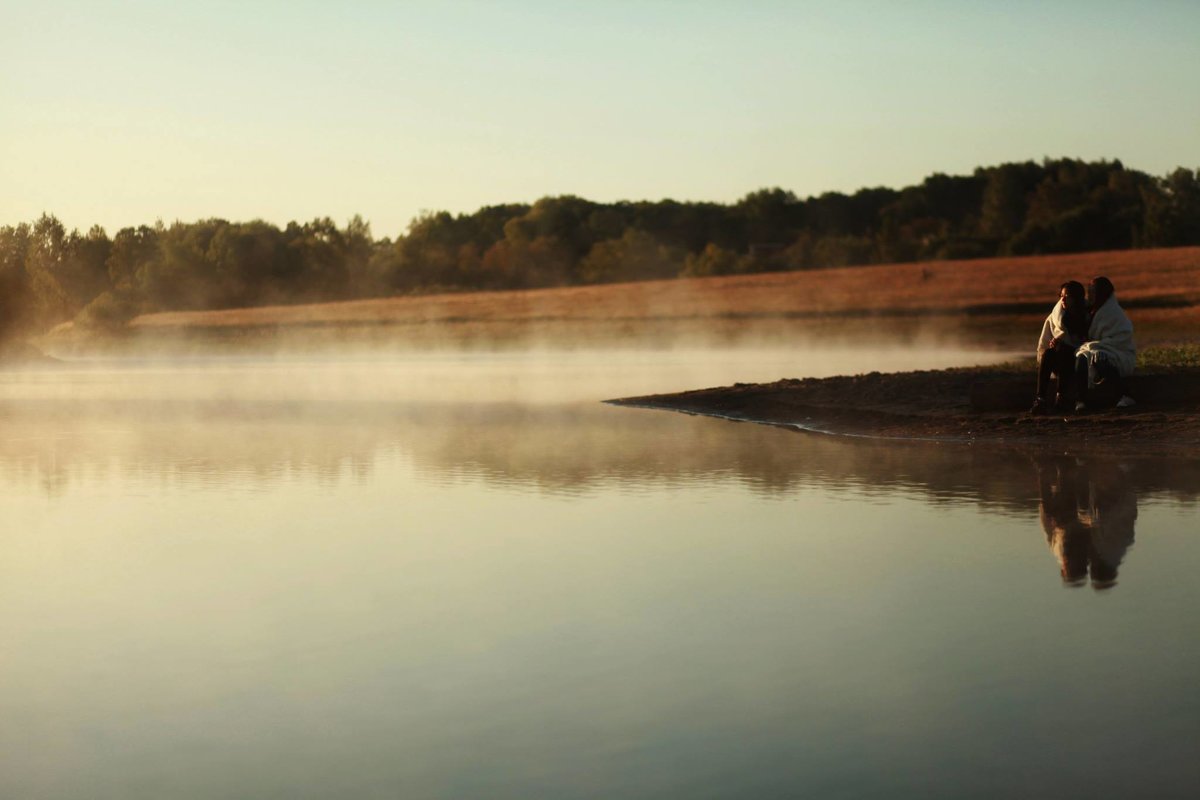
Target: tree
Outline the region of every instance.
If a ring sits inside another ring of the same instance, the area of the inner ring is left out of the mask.
[[[617,282],[666,278],[675,276],[681,267],[682,255],[678,250],[661,245],[651,234],[635,229],[626,230],[621,239],[612,239],[596,243],[580,266],[580,276],[587,283]]]
[[[159,239],[163,230],[160,223],[157,227],[143,226],[123,228],[114,236],[106,264],[110,285],[118,289],[132,292],[141,289],[142,275],[145,266],[159,257]]]
[[[1143,187],[1142,195],[1145,201],[1145,236],[1148,244],[1159,246],[1171,246],[1200,244],[1200,169],[1195,171],[1179,167],[1152,187]]]
[[[780,244],[793,240],[802,226],[804,207],[793,193],[776,187],[752,192],[737,202],[734,211],[744,222],[746,244]]]
[[[62,281],[74,304],[81,307],[111,287],[107,265],[112,251],[112,243],[104,229],[99,226],[92,226],[86,235],[80,235],[77,231],[73,231],[68,238],[68,256],[63,275]]]
[[[851,194],[832,192],[802,199],[782,187],[758,189],[732,204],[670,200],[599,203],[571,195],[544,197],[535,202],[486,206],[470,214],[424,211],[395,240],[373,238],[369,223],[357,215],[340,228],[327,217],[279,228],[261,220],[241,222],[213,219],[123,228],[111,240],[100,226],[80,235],[47,213],[30,223],[0,228],[0,336],[43,327],[76,314],[87,324],[109,324],[144,311],[315,301],[456,289],[501,289],[793,269],[936,258],[982,257],[1007,253],[1051,253],[1132,247],[1200,244],[1200,172],[1182,167],[1158,179],[1119,163],[1061,158],[1002,164],[959,176],[936,173],[905,189],[865,188]]]
[[[575,262],[568,249],[552,237],[537,237],[530,241],[519,236],[498,242],[483,255],[479,271],[485,276],[485,285],[510,289],[567,285],[571,282]]]
[[[30,310],[28,300],[28,275],[26,269],[26,262],[31,234],[30,226],[25,224],[0,228],[0,342],[21,330],[28,321]]]
[[[1003,164],[982,172],[986,180],[980,213],[980,231],[983,236],[992,238],[998,242],[1005,242],[1021,230],[1025,221],[1028,196],[1042,176],[1042,169],[1033,162]]]
[[[54,216],[44,214],[33,224],[25,260],[25,270],[27,278],[27,290],[33,317],[43,324],[69,319],[77,310],[63,283],[68,271],[68,239],[64,227]]]
[[[681,277],[702,277],[731,274],[738,271],[739,261],[738,255],[717,245],[709,243],[701,253],[688,255],[680,272]]]

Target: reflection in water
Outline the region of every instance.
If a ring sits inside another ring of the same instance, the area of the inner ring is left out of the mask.
[[[657,411],[611,407],[596,403],[381,403],[368,398],[288,400],[200,398],[126,402],[60,396],[35,400],[0,399],[0,485],[35,487],[52,499],[116,482],[153,489],[216,491],[310,483],[329,489],[368,482],[381,465],[406,464],[414,481],[450,486],[481,482],[506,490],[578,496],[735,482],[767,498],[809,488],[860,500],[913,493],[934,504],[967,504],[1028,520],[1035,508],[1066,585],[1115,586],[1118,568],[1133,540],[1139,495],[1194,502],[1200,494],[1200,460],[1137,459],[1119,463],[992,448],[875,442]],[[1036,470],[1039,492],[1031,493],[1030,467]]]
[[[266,485],[298,476],[314,476],[324,484],[368,476],[379,458],[397,453],[411,460],[424,480],[470,477],[543,490],[581,491],[615,477],[628,482],[738,476],[769,489],[792,484],[786,453],[791,445],[777,444],[764,450],[727,430],[603,407],[597,401],[607,397],[684,389],[700,385],[876,368],[883,360],[897,368],[986,361],[988,354],[955,351],[859,350],[822,353],[797,350],[448,354],[357,362],[196,362],[172,366],[126,363],[19,372],[0,371],[0,479],[39,482],[50,496],[107,475],[217,486],[226,478]],[[726,446],[740,440],[732,464]]]
[[[1071,458],[1046,459],[1039,464],[1040,518],[1049,546],[1059,563],[1063,582],[1072,586],[1082,586],[1090,578],[1093,589],[1108,589],[1116,584],[1117,570],[1134,539],[1134,529],[1137,516],[1137,495],[1129,476],[1129,467],[1113,462],[1081,462]]]
[[[108,798],[313,797],[947,797],[1073,796],[1103,762],[1124,764],[1105,784],[1116,796],[1170,796],[1200,780],[1192,745],[1200,735],[1200,692],[1195,692],[1195,606],[1197,461],[1043,461],[1037,452],[846,439],[595,403],[615,394],[599,376],[593,394],[524,398],[492,363],[482,377],[447,367],[380,377],[351,370],[135,371],[0,380],[0,494],[5,514],[0,564],[0,797]],[[1039,506],[1064,555],[1064,572],[1104,585],[1114,578],[1140,509],[1145,535],[1121,592],[1079,596],[1046,580],[1046,554],[1028,533]],[[661,374],[656,381],[700,385],[693,377]]]
[[[598,403],[530,404],[509,401],[447,404],[361,401],[100,401],[86,398],[0,402],[0,484],[38,486],[50,497],[111,479],[216,489],[232,485],[268,487],[286,481],[312,480],[327,486],[366,479],[387,459],[399,458],[413,467],[418,480],[445,483],[479,480],[495,485],[540,492],[572,494],[701,482],[720,483],[732,480],[768,496],[808,486],[865,496],[895,491],[916,493],[938,503],[967,502],[1025,517],[1047,496],[1032,491],[1037,451],[888,442],[830,436],[658,411],[612,407]],[[1117,481],[1139,496],[1163,496],[1191,502],[1200,494],[1200,460],[1137,459],[1129,461],[1104,486]]]

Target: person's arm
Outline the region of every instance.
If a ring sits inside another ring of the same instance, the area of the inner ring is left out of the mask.
[[[1048,315],[1044,323],[1037,347],[1037,355],[1039,359],[1046,350],[1053,346],[1054,339],[1051,319]]]

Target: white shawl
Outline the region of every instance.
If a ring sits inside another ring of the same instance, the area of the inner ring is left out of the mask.
[[[1115,366],[1122,377],[1131,375],[1135,368],[1136,355],[1132,323],[1118,303],[1116,297],[1112,296],[1096,312],[1092,319],[1088,334],[1089,341],[1082,344],[1078,351],[1078,355],[1087,355],[1090,363],[1094,364],[1100,360],[1107,360]]]
[[[1047,350],[1052,339],[1057,339],[1073,347],[1077,347],[1080,343],[1077,338],[1072,336],[1066,329],[1065,324],[1066,320],[1065,311],[1061,302],[1057,302],[1045,320],[1040,338],[1037,347],[1037,354],[1039,358]]]

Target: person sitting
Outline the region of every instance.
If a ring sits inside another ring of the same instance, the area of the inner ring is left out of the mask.
[[[1124,380],[1134,372],[1136,355],[1132,323],[1118,303],[1112,282],[1105,277],[1095,277],[1087,288],[1087,298],[1090,310],[1090,323],[1086,340],[1076,352],[1075,370],[1077,395],[1075,410],[1078,414],[1087,410],[1086,400],[1095,404],[1094,391],[1100,384],[1110,388],[1111,396],[1119,397],[1116,408],[1131,408],[1136,402],[1127,394]]]
[[[1087,337],[1089,323],[1084,286],[1076,281],[1068,281],[1060,286],[1060,298],[1046,319],[1037,345],[1038,372],[1036,397],[1030,413],[1043,414],[1050,413],[1056,407],[1063,409],[1070,407],[1077,348]],[[1055,402],[1051,404],[1049,400],[1050,381],[1052,376],[1057,376],[1058,391]]]

